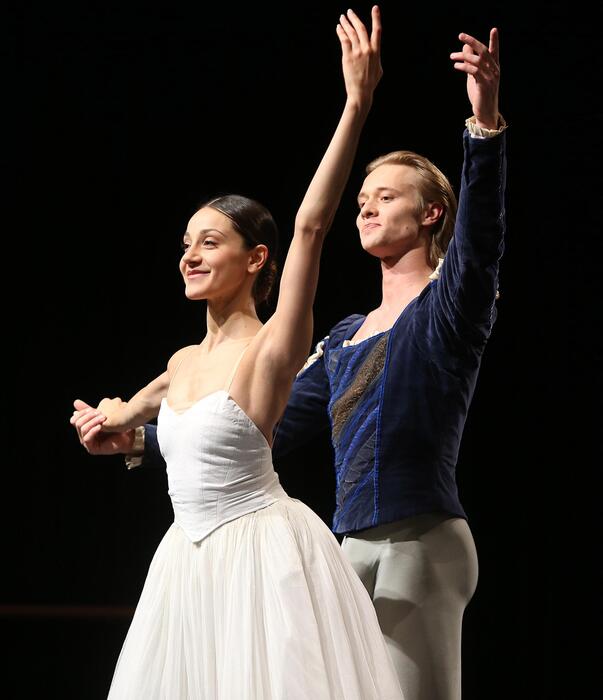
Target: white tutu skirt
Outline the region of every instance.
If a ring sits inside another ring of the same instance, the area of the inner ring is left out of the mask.
[[[296,499],[285,498],[272,505],[225,524],[199,543],[192,543],[177,525],[171,525],[153,558],[141,597],[120,655],[109,694],[112,700],[401,700],[402,693],[369,596],[329,529],[313,511]]]

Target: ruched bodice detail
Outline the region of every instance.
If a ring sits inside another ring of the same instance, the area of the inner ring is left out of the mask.
[[[253,422],[225,390],[219,390],[202,398],[182,413],[175,412],[163,398],[159,414],[157,434],[161,451],[167,463],[168,485],[176,522],[193,542],[200,541],[221,525],[241,516],[272,504],[286,495],[273,468],[271,449],[265,437]]]

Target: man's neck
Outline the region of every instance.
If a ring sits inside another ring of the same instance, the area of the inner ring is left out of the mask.
[[[386,258],[381,260],[382,272],[382,300],[380,306],[369,313],[363,323],[354,336],[353,340],[357,342],[388,329],[392,327],[404,309],[429,283],[429,276],[433,271],[428,262],[425,250],[409,252],[396,259]]]
[[[433,270],[429,264],[424,250],[413,250],[397,259],[382,259],[381,263],[382,273],[382,301],[378,310],[388,314],[398,312],[397,316],[411,299],[415,298],[429,283],[429,277]]]

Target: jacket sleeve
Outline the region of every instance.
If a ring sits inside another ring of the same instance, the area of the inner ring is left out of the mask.
[[[279,458],[311,440],[315,436],[329,427],[328,404],[330,396],[329,382],[324,362],[325,346],[328,342],[328,337],[319,342],[314,353],[308,360],[298,375],[294,382],[289,400],[282,418],[275,428],[273,448],[273,454],[275,458]]]
[[[157,426],[153,424],[145,424],[144,447],[144,452],[142,456],[142,460],[139,466],[146,468],[165,469],[166,465],[165,461],[160,451],[157,436]]]
[[[489,336],[496,317],[495,303],[498,286],[499,262],[503,252],[503,238],[505,227],[506,133],[485,139],[472,138],[466,130],[463,138],[464,158],[455,230],[444,259],[439,279],[434,284],[431,331],[441,336],[445,344],[482,346]]]

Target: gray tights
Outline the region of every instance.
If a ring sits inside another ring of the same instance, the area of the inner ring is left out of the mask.
[[[365,530],[344,538],[342,548],[373,599],[377,615],[401,683],[405,700],[461,700],[461,633],[463,612],[477,585],[478,567],[474,541],[466,520],[459,518],[450,518],[441,514],[426,514]]]

